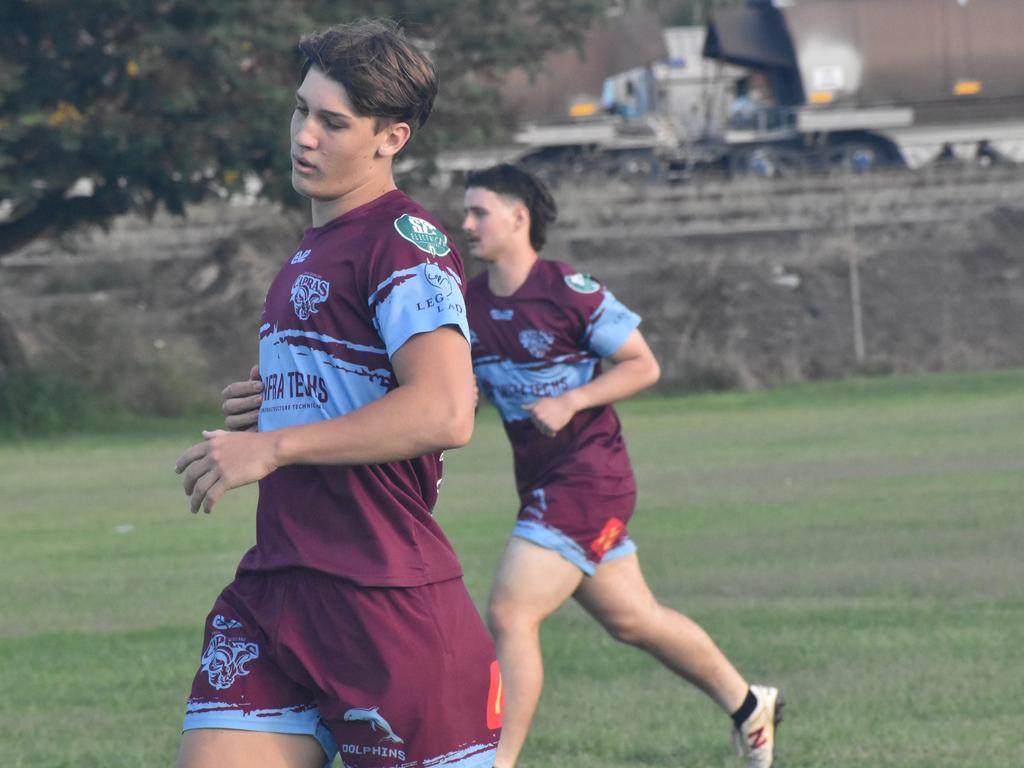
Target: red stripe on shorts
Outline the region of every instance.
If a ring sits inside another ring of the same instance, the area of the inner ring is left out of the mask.
[[[486,724],[488,729],[496,729],[501,728],[503,720],[504,698],[502,678],[497,660],[491,662],[490,669],[490,683],[487,703]]]

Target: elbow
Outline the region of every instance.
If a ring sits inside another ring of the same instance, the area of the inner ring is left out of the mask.
[[[654,385],[661,379],[661,369],[659,364],[652,354],[647,369],[646,386],[650,387]]]
[[[453,402],[450,408],[444,409],[443,423],[439,424],[435,432],[441,444],[437,448],[444,450],[459,448],[468,444],[472,436],[474,424],[474,405],[472,401],[464,402]]]
[[[450,437],[450,448],[459,448],[464,446],[469,443],[473,432],[474,420],[471,412],[468,419],[463,419],[460,423],[457,428],[452,430]]]

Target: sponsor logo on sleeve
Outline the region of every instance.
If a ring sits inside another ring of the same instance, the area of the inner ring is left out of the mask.
[[[311,315],[318,312],[318,306],[326,300],[329,294],[330,286],[329,282],[317,275],[308,272],[300,275],[293,284],[291,290],[291,299],[296,315],[302,320],[308,320]]]
[[[408,214],[404,214],[394,221],[394,227],[399,234],[422,251],[436,257],[446,256],[451,250],[447,236],[427,220]]]
[[[416,305],[418,311],[432,310],[441,313],[448,311],[460,315],[464,314],[461,292],[456,292],[453,278],[444,270],[432,263],[428,262],[423,265],[423,274],[426,281],[434,290],[434,292],[418,301]]]
[[[553,343],[555,338],[552,333],[535,329],[528,329],[520,332],[518,337],[521,345],[535,358],[542,359],[550,349]]]
[[[450,275],[436,265],[431,263],[424,264],[424,274],[425,278],[430,285],[442,292],[443,296],[446,298],[451,295],[454,289],[453,283]]]
[[[586,294],[596,293],[600,288],[600,284],[588,274],[579,273],[564,276],[564,280],[568,287],[579,293]]]
[[[201,668],[207,672],[210,685],[219,690],[227,689],[240,677],[250,673],[244,666],[259,657],[259,649],[256,643],[239,640],[230,640],[220,633],[212,636],[209,644],[202,657]]]

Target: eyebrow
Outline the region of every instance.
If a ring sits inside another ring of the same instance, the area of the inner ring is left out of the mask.
[[[320,109],[316,111],[320,114],[330,118],[334,118],[349,121],[354,117],[346,113],[335,112],[328,110]],[[296,90],[295,95],[296,100],[308,106],[305,98]]]

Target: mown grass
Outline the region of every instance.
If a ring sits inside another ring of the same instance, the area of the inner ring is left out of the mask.
[[[620,408],[640,487],[639,509],[630,526],[648,579],[661,600],[701,622],[749,679],[782,684],[790,701],[779,744],[783,766],[985,767],[1024,764],[1016,704],[1024,667],[1024,572],[1022,568],[1024,475],[1024,370],[804,385],[759,393],[643,398]],[[199,657],[203,617],[253,537],[254,490],[234,491],[211,516],[191,516],[172,470],[175,458],[215,416],[208,420],[151,422],[143,428],[0,443],[0,653],[0,752],[4,766],[126,766],[171,764],[176,749],[183,702]],[[728,723],[708,700],[637,651],[614,643],[575,605],[566,605],[543,628],[548,681],[522,766],[736,766],[727,743]],[[494,412],[484,410],[470,447],[446,455],[446,477],[437,513],[463,560],[470,590],[481,604],[516,510],[509,451]]]

